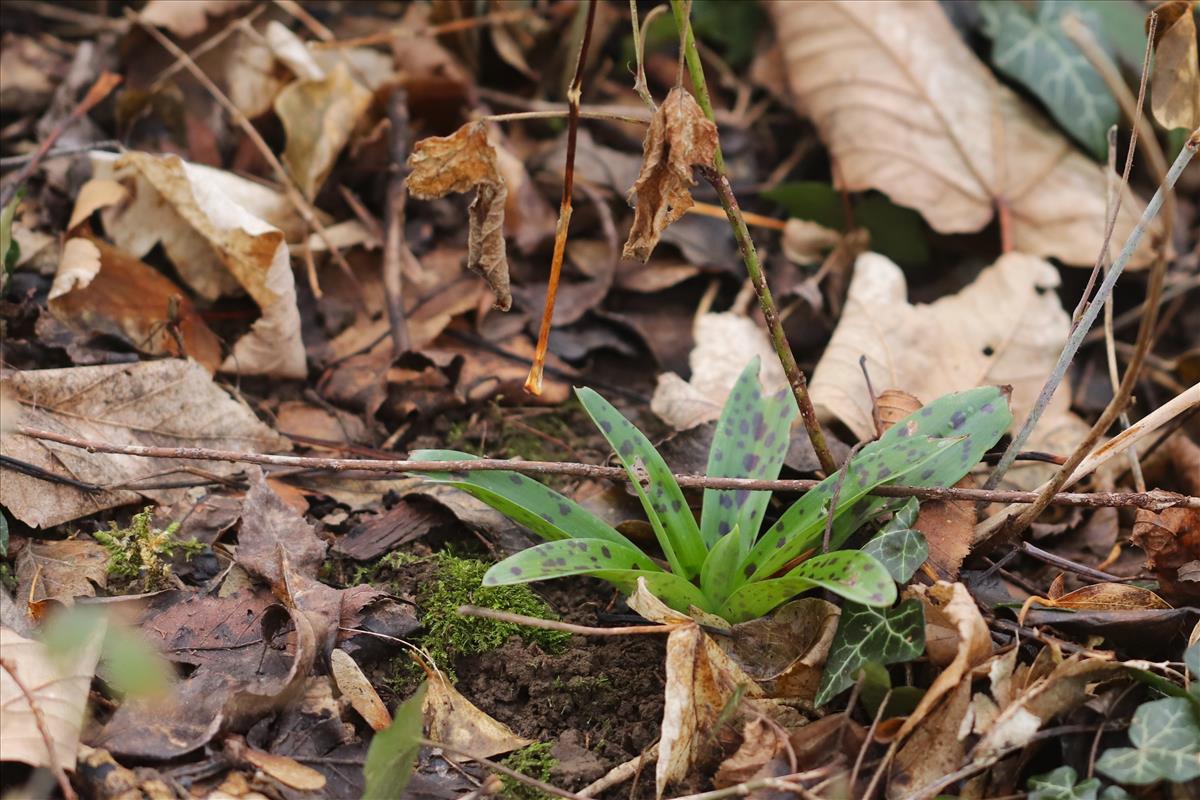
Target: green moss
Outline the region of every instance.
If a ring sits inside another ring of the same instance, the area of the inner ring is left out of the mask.
[[[551,755],[552,743],[535,743],[514,752],[501,762],[505,766],[526,776],[545,782],[550,780],[552,770],[559,762]],[[506,776],[502,776],[503,788],[501,795],[506,800],[547,800],[551,795]]]
[[[366,583],[379,582],[389,573],[402,567],[417,563],[423,560],[422,557],[410,553],[399,551],[394,551],[381,557],[372,564],[356,568],[349,585],[354,586]]]
[[[189,558],[203,551],[204,545],[193,538],[185,541],[174,538],[180,523],[173,522],[164,529],[152,528],[152,507],[146,507],[132,518],[129,527],[121,529],[111,522],[109,531],[98,531],[92,535],[109,553],[108,574],[131,589],[140,580],[140,591],[148,592],[167,588],[171,567],[170,561],[178,552]]]

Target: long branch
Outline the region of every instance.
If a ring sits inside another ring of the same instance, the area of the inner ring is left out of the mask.
[[[155,458],[246,463],[270,466],[326,470],[338,472],[355,471],[390,473],[423,472],[459,472],[504,470],[529,474],[556,474],[627,482],[630,478],[622,468],[573,462],[519,461],[500,459],[479,459],[464,461],[436,461],[401,459],[349,459],[267,454],[189,447],[176,448],[139,445],[125,445],[87,440],[19,426],[16,432],[29,437],[96,452]],[[1056,493],[1051,502],[1056,505],[1092,507],[1134,507],[1161,510],[1172,506],[1200,508],[1200,498],[1158,490],[1142,492]],[[871,493],[878,496],[1014,503],[1034,503],[1039,496],[1037,492],[885,485],[874,488]],[[734,489],[805,492],[820,484],[818,480],[762,480],[678,474],[675,478],[682,487],[693,488]]]

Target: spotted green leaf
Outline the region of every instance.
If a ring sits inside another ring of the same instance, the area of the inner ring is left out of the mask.
[[[744,584],[733,592],[726,601],[721,616],[734,623],[760,617],[796,595],[814,588],[823,588],[851,601],[873,605],[889,605],[896,600],[896,586],[884,567],[876,559],[860,551],[844,550],[822,554],[807,560],[783,577]]]
[[[907,582],[928,556],[928,546],[923,533],[912,528],[919,510],[919,500],[910,497],[896,513],[894,517],[869,541],[861,548],[863,552],[869,553],[882,563],[895,581],[902,584]]]
[[[758,381],[759,360],[756,356],[739,377],[725,403],[711,443],[706,475],[712,477],[729,477],[771,480],[777,478],[788,450],[790,427],[797,413],[796,402],[791,392],[786,389],[769,396],[763,394]],[[735,528],[741,530],[736,556],[739,560],[748,553],[758,533],[771,493],[763,491],[705,489],[700,528],[709,547]]]
[[[736,525],[734,529],[722,536],[709,552],[701,571],[700,584],[703,593],[714,602],[723,601],[735,585],[733,578],[738,565],[738,549],[740,538],[740,532]]]
[[[893,608],[876,608],[849,602],[844,605],[815,701],[816,705],[823,705],[856,681],[860,671],[869,663],[889,664],[911,660],[920,656],[924,649],[924,616],[920,600],[910,599]]]
[[[397,708],[390,726],[376,733],[372,739],[363,767],[365,785],[363,800],[382,800],[401,797],[411,777],[414,764],[420,748],[424,720],[422,708],[427,686],[423,682],[413,695]]]
[[[834,517],[857,512],[860,503],[869,503],[866,494],[881,484],[896,481],[920,469],[933,458],[960,446],[959,439],[938,439],[916,436],[902,441],[874,448],[866,448],[839,472],[825,479],[784,512],[778,520],[767,530],[740,566],[742,580],[762,580],[782,568],[792,560],[816,549],[821,543],[825,522],[830,513],[830,505],[842,471],[847,472],[839,491],[837,508],[833,510]],[[839,546],[842,541],[836,538],[831,543],[832,548]]]
[[[464,470],[457,472],[420,473],[427,480],[448,484],[463,490],[549,541],[576,538],[601,539],[634,547],[627,538],[569,498],[538,482],[516,472]],[[452,450],[417,450],[409,456],[415,460],[444,461],[460,461],[475,460],[477,456]]]
[[[689,581],[698,574],[707,555],[707,547],[694,517],[684,498],[681,490],[665,461],[641,431],[595,391],[580,387],[576,393],[583,406],[610,444],[638,490],[639,496],[662,548],[674,572]],[[649,487],[644,490],[640,487],[639,461],[648,478]]]
[[[1128,733],[1134,747],[1110,748],[1096,761],[1096,769],[1113,780],[1128,784],[1143,785],[1165,780],[1181,783],[1200,778],[1200,723],[1197,719],[1197,712],[1186,698],[1171,697],[1141,704],[1136,710]]]

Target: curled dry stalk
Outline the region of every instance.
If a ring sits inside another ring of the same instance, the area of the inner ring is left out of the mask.
[[[597,0],[589,0],[586,20],[572,82],[568,92],[568,132],[562,196],[544,308],[532,365],[524,385],[525,392],[539,397],[542,393],[543,373],[556,297],[572,210],[572,200],[575,158],[582,89],[582,79],[595,18]]]
[[[796,362],[782,326],[781,319],[744,217],[728,180],[724,160],[718,139],[712,168],[700,168],[701,172],[715,189],[738,244],[743,261],[756,293],[775,350],[796,400],[805,429],[823,470],[832,475],[838,468],[826,441],[809,394],[806,379]],[[671,6],[679,33],[685,61],[693,86],[695,98],[708,120],[715,122],[715,117],[695,39],[684,3],[680,0],[671,0]]]

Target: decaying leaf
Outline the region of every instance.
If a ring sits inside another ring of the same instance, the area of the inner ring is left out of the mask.
[[[39,542],[31,540],[17,557],[18,597],[32,609],[49,599],[71,606],[75,598],[95,596],[97,587],[106,588],[109,556],[104,547],[89,538]]]
[[[955,771],[962,762],[967,743],[961,733],[961,723],[968,710],[971,699],[971,682],[969,678],[960,681],[943,701],[916,727],[911,736],[898,751],[889,775],[887,796],[890,800],[911,797],[929,784]]]
[[[1158,21],[1154,59],[1154,69],[1151,84],[1151,108],[1155,119],[1167,129],[1177,128],[1194,129],[1200,125],[1200,57],[1198,53],[1196,20],[1194,12],[1195,0],[1172,0],[1157,7]]]
[[[1157,513],[1148,509],[1138,509],[1131,541],[1145,552],[1147,567],[1153,571],[1164,594],[1180,603],[1193,604],[1200,601],[1200,513],[1196,509],[1172,507]]]
[[[95,627],[66,660],[55,658],[45,644],[22,637],[7,627],[0,626],[0,649],[8,666],[14,670],[39,707],[55,751],[57,763],[67,765],[75,763],[90,687],[104,638],[104,626]],[[0,669],[0,747],[5,761],[18,761],[37,767],[49,767],[52,763],[36,717],[27,699],[7,669]]]
[[[424,699],[423,710],[429,737],[432,741],[444,743],[464,750],[475,756],[487,758],[527,746],[533,742],[517,735],[507,726],[489,716],[473,704],[453,687],[440,672],[429,672],[428,688]]]
[[[1082,611],[1129,611],[1153,609],[1170,609],[1170,605],[1152,591],[1141,587],[1118,583],[1108,582],[1085,586],[1055,598],[1052,591],[1048,597],[1030,597],[1018,620],[1024,623],[1024,612],[1034,601],[1039,605],[1054,608]]]
[[[248,406],[227,394],[198,363],[174,359],[127,364],[7,373],[0,385],[21,410],[10,424],[96,441],[176,447],[183,444],[256,452],[287,451],[291,444],[259,421]],[[195,462],[99,453],[26,437],[7,427],[0,437],[0,452],[69,478],[102,486],[134,486],[152,475],[158,481],[171,474],[192,469]],[[0,483],[0,505],[31,527],[46,527],[145,498],[168,504],[182,496],[184,489],[114,489],[92,492],[7,471]],[[208,473],[223,476],[239,471],[237,465],[214,462],[205,465]]]
[[[181,278],[206,300],[245,291],[263,312],[251,329],[236,342],[222,366],[223,371],[284,377],[304,377],[306,365],[294,284],[284,230],[272,223],[276,220],[290,220],[295,216],[284,199],[266,188],[221,171],[187,163],[175,156],[158,156],[134,151],[114,158],[113,154],[96,152],[91,155],[96,178],[121,182],[130,191],[131,202],[106,208],[102,214],[105,229],[119,248],[141,259],[160,241]]]
[[[667,226],[681,217],[693,204],[689,189],[695,182],[692,174],[694,165],[712,167],[718,144],[717,126],[705,117],[703,111],[689,93],[681,88],[674,88],[655,113],[644,140],[642,168],[629,194],[631,202],[636,199],[635,217],[623,251],[623,258],[646,261]]]
[[[392,722],[391,716],[377,693],[352,657],[339,647],[332,651],[330,661],[332,674],[342,694],[347,697],[354,708],[375,731],[386,729]]]
[[[759,682],[769,697],[800,699],[811,702],[816,695],[822,672],[821,667],[825,662],[833,642],[840,611],[833,603],[817,598],[801,598],[783,606],[769,616],[734,625],[728,637],[719,637],[717,641],[749,675]]]
[[[812,118],[840,171],[842,188],[853,191],[877,188],[898,204],[918,209],[934,229],[943,233],[980,231],[1003,207],[1015,251],[1058,258],[1069,264],[1092,266],[1101,248],[1105,225],[1105,174],[1101,166],[1080,153],[1023,100],[996,79],[965,44],[938,4],[893,1],[868,3],[840,0],[828,3],[770,3],[792,90],[804,112]],[[1123,243],[1145,206],[1130,191],[1123,199],[1113,241]],[[1144,266],[1152,257],[1155,236],[1148,236],[1140,245],[1131,263]]]
[[[285,128],[287,139],[283,160],[306,196],[312,199],[320,189],[362,115],[371,103],[373,94],[352,78],[345,64],[339,64],[323,78],[312,80],[299,80],[286,87],[275,98],[274,107]]]
[[[495,294],[497,308],[508,311],[512,302],[505,242],[503,234],[505,203],[508,191],[499,170],[496,152],[489,142],[485,122],[474,122],[465,125],[448,137],[429,137],[416,143],[407,163],[411,171],[406,182],[410,192],[415,198],[428,199],[441,197],[451,192],[461,193],[474,189],[476,193],[469,210],[468,249],[468,266],[485,278]]]

